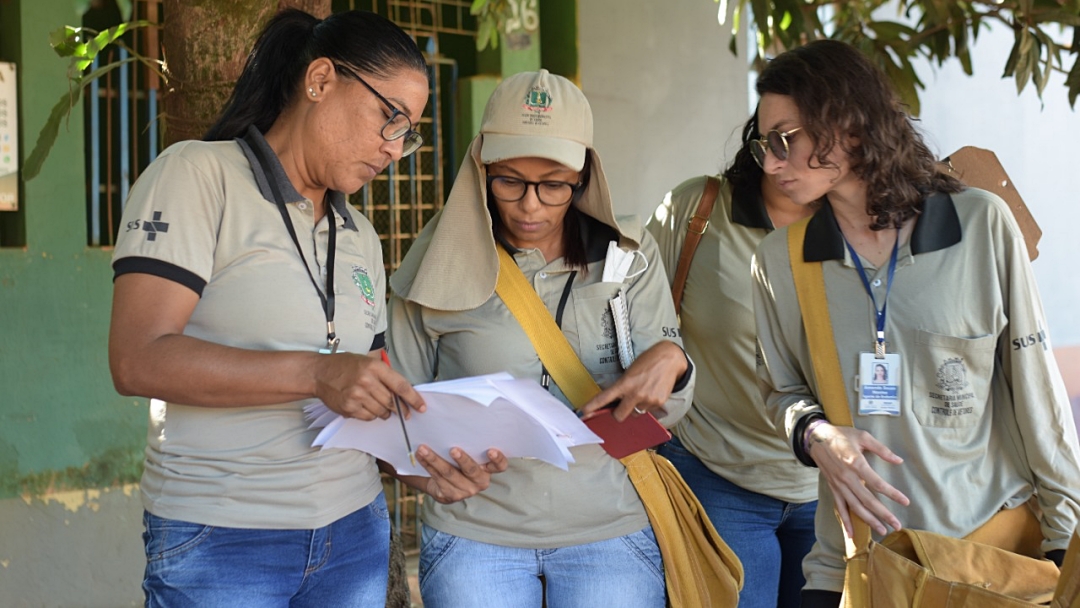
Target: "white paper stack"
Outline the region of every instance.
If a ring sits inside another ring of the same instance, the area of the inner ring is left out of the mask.
[[[517,380],[506,372],[419,385],[414,388],[424,397],[428,409],[422,414],[412,411],[405,423],[414,449],[422,443],[453,464],[449,452],[452,447],[459,447],[479,463],[488,463],[486,451],[495,447],[508,457],[537,458],[565,470],[573,458],[569,450],[573,446],[602,443],[601,439],[584,425],[574,412],[532,380]],[[355,449],[363,451],[389,463],[401,474],[428,475],[421,465],[410,462],[400,422],[395,414],[385,420],[364,421],[343,417],[331,411],[320,401],[305,406],[306,417],[311,421],[310,428],[323,427],[312,447]]]

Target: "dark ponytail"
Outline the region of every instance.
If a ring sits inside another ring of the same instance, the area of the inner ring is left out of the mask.
[[[426,62],[415,43],[401,28],[385,18],[371,12],[351,11],[333,14],[322,21],[298,9],[286,9],[272,18],[263,29],[246,61],[244,68],[223,110],[214,124],[202,138],[207,141],[229,140],[243,135],[249,124],[266,133],[285,109],[293,102],[308,67],[313,60],[324,57],[346,64],[361,72],[384,78],[392,77],[399,70],[410,69],[427,74]]]
[[[730,185],[733,200],[757,201],[761,195],[761,181],[765,173],[753,157],[750,147],[750,142],[761,137],[758,126],[757,117],[757,109],[744,125],[742,131],[742,144],[731,163],[723,173],[723,176]]]

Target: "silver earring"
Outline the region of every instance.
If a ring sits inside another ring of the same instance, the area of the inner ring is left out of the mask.
[[[311,87],[308,88],[309,92],[312,97],[316,97],[317,95],[317,94],[313,88]]]

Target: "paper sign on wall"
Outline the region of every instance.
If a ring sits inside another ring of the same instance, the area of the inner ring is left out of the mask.
[[[0,62],[0,211],[16,211],[18,207],[18,182],[19,158],[17,144],[17,116],[16,99],[17,95],[16,80],[16,67],[14,63]]]

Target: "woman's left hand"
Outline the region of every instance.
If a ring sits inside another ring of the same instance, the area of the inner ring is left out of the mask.
[[[582,419],[588,419],[598,410],[618,400],[620,404],[613,410],[614,417],[620,422],[632,415],[640,415],[653,410],[662,409],[670,396],[674,385],[687,370],[687,359],[682,349],[671,341],[661,341],[642,353],[613,385],[603,390],[581,408]]]
[[[389,465],[381,466],[385,472],[392,474],[408,486],[426,493],[440,503],[447,504],[468,498],[486,489],[489,485],[491,475],[505,471],[508,465],[508,460],[499,450],[490,449],[486,452],[490,462],[481,465],[458,447],[451,448],[450,453],[456,462],[457,466],[442,458],[427,446],[421,444],[414,455],[431,477],[404,475],[397,475]]]

